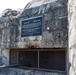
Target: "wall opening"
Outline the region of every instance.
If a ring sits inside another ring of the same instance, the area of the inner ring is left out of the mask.
[[[38,55],[37,51],[19,51],[19,64],[25,65],[27,67],[32,67],[37,68],[38,60],[37,55],[38,57]]]
[[[55,70],[65,71],[65,52],[63,51],[40,51],[40,55],[39,53],[40,57],[40,61],[39,65],[40,63],[39,67],[44,69],[48,69]]]
[[[10,57],[11,64],[17,63],[16,64],[24,65],[26,67],[36,68],[41,69],[47,69],[52,70],[65,71],[66,69],[66,51],[64,50],[60,50],[58,51],[54,50],[54,51],[50,49],[51,50],[46,49],[45,51],[45,49],[41,51],[42,50],[37,49],[39,50],[35,49],[37,50],[33,50],[27,51],[29,50],[25,51],[27,50],[20,50],[14,51],[16,50],[11,51],[11,57],[10,55],[11,59]]]

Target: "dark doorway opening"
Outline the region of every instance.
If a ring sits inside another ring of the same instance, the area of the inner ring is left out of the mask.
[[[40,64],[39,68],[48,69],[54,70],[65,71],[65,51],[40,51],[39,56],[40,54],[40,61],[39,66]]]
[[[64,49],[63,51],[59,50],[58,51],[54,50],[54,51],[50,49],[43,49],[42,51],[40,50],[36,50],[38,49],[34,50],[36,49],[32,50],[34,49],[28,51],[26,50],[18,50],[14,51],[16,50],[11,51],[10,56],[10,61],[13,66],[13,64],[17,64],[24,65],[26,67],[36,68],[41,69],[47,69],[52,70],[65,71],[66,69],[66,52]]]
[[[25,65],[27,67],[32,67],[37,68],[38,60],[37,55],[38,57],[38,55],[37,51],[19,51],[19,64]]]

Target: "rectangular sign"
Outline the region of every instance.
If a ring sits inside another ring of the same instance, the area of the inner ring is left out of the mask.
[[[42,35],[42,17],[36,17],[34,18],[26,19],[22,21],[21,22],[21,37],[33,36]]]

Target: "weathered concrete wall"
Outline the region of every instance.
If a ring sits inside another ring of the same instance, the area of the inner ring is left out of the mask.
[[[33,47],[31,46],[35,47],[50,48],[55,47],[55,48],[59,47],[57,48],[61,47],[59,48],[63,47],[67,47],[68,29],[67,31],[67,27],[68,25],[67,18],[67,0],[52,0],[46,1],[46,2],[43,0],[41,1],[44,1],[44,3],[45,4],[40,6],[37,2],[38,6],[35,5],[33,6],[32,7],[33,3],[28,6],[27,4],[27,6],[24,10],[20,16],[20,20],[22,19],[26,19],[39,16],[43,16],[42,29],[42,34],[41,36],[29,37],[21,38],[21,40],[19,46],[20,47],[26,47],[24,48],[29,47]],[[45,3],[50,2],[47,4]],[[42,3],[40,4],[43,4],[43,2]]]
[[[24,9],[22,13],[21,14],[20,16],[19,12],[11,10],[12,9],[6,9],[4,12],[4,14],[2,14],[2,19],[0,19],[1,23],[0,21],[0,25],[1,27],[3,22],[5,24],[3,28],[1,28],[5,30],[1,30],[5,33],[2,34],[1,32],[2,37],[0,38],[3,39],[1,46],[4,48],[22,48],[20,47],[25,48],[29,47],[28,48],[32,47],[37,48],[54,48],[55,46],[55,48],[59,47],[57,48],[61,47],[59,48],[63,47],[67,47],[67,41],[68,35],[67,24],[68,26],[67,19],[67,0],[34,0],[29,3],[27,5]],[[20,35],[22,34],[19,34],[21,30],[20,29],[19,25],[19,21],[23,19],[27,19],[29,18],[36,17],[38,16],[43,16],[42,29],[42,35],[40,36],[29,37],[21,38]],[[8,40],[5,40],[6,39]]]
[[[68,0],[68,12],[69,26],[69,75],[76,75],[76,0]]]
[[[6,11],[5,9],[1,15],[0,20],[0,40],[1,44],[0,42],[0,48],[7,48],[11,47],[9,48],[14,47],[12,48],[17,47],[18,38],[19,32],[18,27],[19,29],[19,21],[18,17],[20,13],[19,11],[14,10],[10,9],[6,9]]]

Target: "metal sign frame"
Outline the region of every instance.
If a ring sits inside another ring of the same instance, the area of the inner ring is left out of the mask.
[[[42,20],[42,16],[32,17],[32,18],[24,19],[20,21],[20,26],[21,26],[21,33],[20,34],[21,34],[21,37],[28,37],[28,36],[39,36],[42,35],[42,22],[43,20]],[[35,24],[37,24],[37,26]],[[29,27],[31,25],[31,27]],[[26,33],[24,33],[25,31]],[[34,24],[32,25],[32,24]],[[24,28],[24,30],[23,29]],[[33,25],[34,25],[34,26]],[[23,26],[24,26],[24,27]],[[23,27],[23,28],[22,28]],[[25,28],[26,27],[26,28]]]

